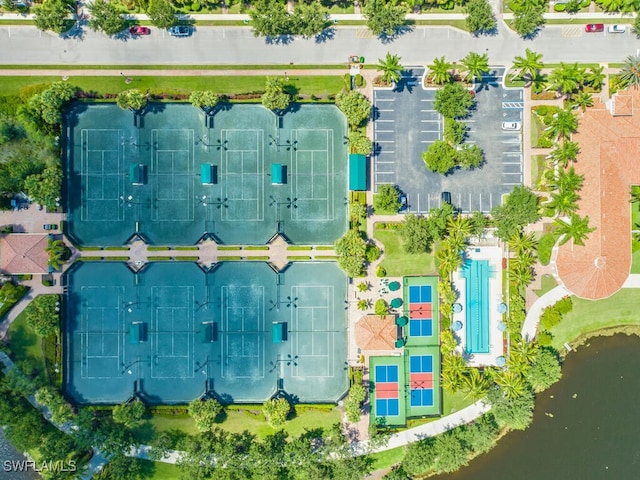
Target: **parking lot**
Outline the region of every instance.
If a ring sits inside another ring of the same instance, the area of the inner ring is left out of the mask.
[[[387,183],[397,185],[407,196],[409,212],[424,213],[440,205],[442,191],[450,192],[454,206],[464,212],[477,210],[488,212],[501,201],[501,196],[523,182],[522,167],[522,145],[521,130],[507,131],[502,129],[502,122],[522,122],[523,108],[523,89],[504,89],[501,83],[504,67],[492,68],[491,75],[483,77],[483,83],[475,86],[477,107],[465,121],[468,127],[466,142],[477,144],[485,152],[485,164],[479,169],[472,171],[455,170],[445,177],[427,170],[421,155],[434,140],[442,139],[443,119],[433,108],[435,89],[426,90],[422,88],[423,67],[407,68],[395,90],[379,89],[374,90],[374,179],[376,191],[379,184]]]

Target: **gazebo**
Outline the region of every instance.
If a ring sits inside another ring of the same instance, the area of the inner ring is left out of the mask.
[[[394,350],[397,337],[397,327],[395,323],[395,316],[391,315],[382,316],[376,315],[368,315],[363,317],[356,323],[355,330],[355,337],[356,343],[362,351],[369,351]]]

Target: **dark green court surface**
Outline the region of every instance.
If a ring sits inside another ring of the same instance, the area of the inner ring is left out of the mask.
[[[208,120],[202,111],[187,104],[150,104],[134,123],[134,114],[111,104],[81,104],[67,114],[65,125],[66,141],[67,201],[70,236],[79,244],[96,246],[122,244],[136,233],[152,244],[191,244],[208,235],[225,244],[260,244],[268,242],[276,233],[281,233],[294,243],[331,244],[346,231],[347,155],[345,116],[333,105],[297,105],[281,117],[259,105],[224,105]]]
[[[213,394],[227,402],[263,402],[280,389],[305,402],[336,402],[348,388],[346,369],[346,313],[343,300],[346,296],[346,276],[334,263],[296,263],[277,275],[267,264],[229,262],[208,273],[191,263],[152,263],[135,275],[124,263],[83,263],[74,265],[67,274],[68,294],[64,327],[65,343],[65,391],[78,403],[121,403],[136,394],[149,403],[185,403],[206,393]]]

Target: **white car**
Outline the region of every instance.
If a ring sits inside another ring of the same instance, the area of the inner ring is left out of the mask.
[[[502,122],[502,130],[511,131],[520,131],[521,129],[521,122]]]
[[[626,26],[624,25],[614,24],[608,26],[608,32],[611,33],[625,33],[626,31]]]

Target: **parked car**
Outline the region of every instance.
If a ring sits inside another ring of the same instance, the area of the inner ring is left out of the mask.
[[[56,230],[58,229],[58,225],[56,224],[44,224],[43,227],[44,230]]]
[[[400,194],[399,198],[400,204],[399,212],[401,212],[406,211],[408,206],[406,194]]]
[[[598,23],[596,24],[587,24],[585,27],[585,31],[590,33],[597,32],[603,32],[604,30],[604,24]]]
[[[181,25],[176,25],[178,26],[173,26],[168,29],[168,33],[172,36],[180,37],[189,36],[191,33],[191,29],[189,26]]]
[[[150,33],[150,28],[142,26],[134,26],[130,27],[129,32],[132,35],[149,35]]]
[[[521,122],[502,122],[502,130],[511,131],[517,131],[521,130]]]
[[[445,191],[441,193],[441,199],[442,203],[452,204],[451,192]]]
[[[614,25],[609,25],[608,30],[609,33],[625,33],[626,31],[626,27],[625,25],[613,24]]]

